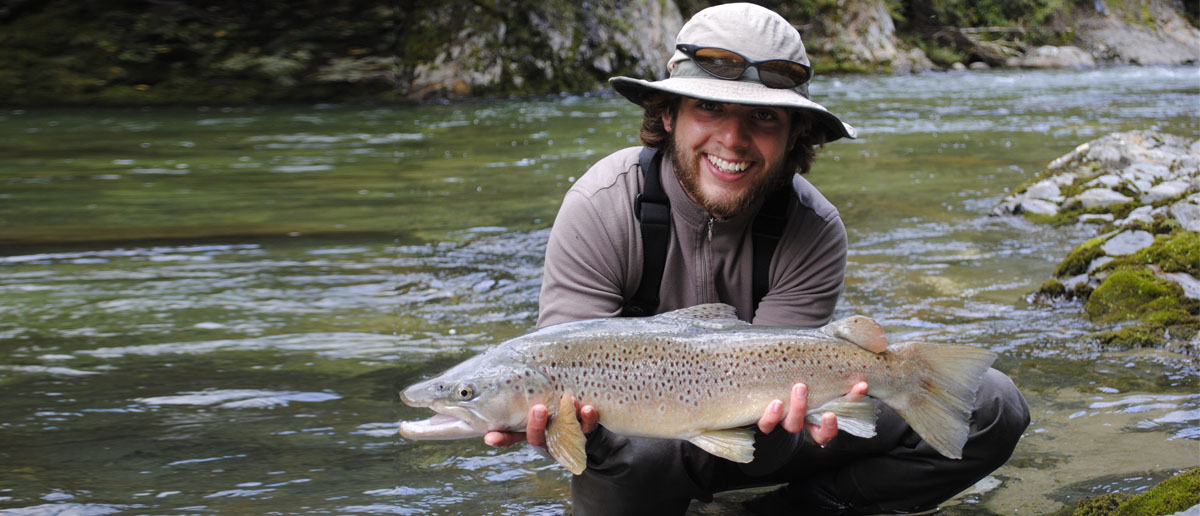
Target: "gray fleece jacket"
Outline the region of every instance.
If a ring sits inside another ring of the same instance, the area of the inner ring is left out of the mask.
[[[847,252],[846,232],[837,210],[806,180],[797,174],[792,185],[795,192],[788,205],[788,222],[770,263],[770,289],[752,314],[752,223],[762,202],[729,219],[715,219],[691,201],[676,179],[670,159],[662,160],[661,182],[671,203],[671,232],[660,291],[659,313],[703,303],[720,302],[734,305],[740,318],[757,324],[817,327],[829,321],[842,288]],[[546,249],[544,278],[540,295],[538,327],[581,319],[620,316],[623,301],[636,293],[643,271],[641,234],[633,203],[643,184],[639,161],[640,146],[620,150],[600,160],[568,190],[553,226]]]

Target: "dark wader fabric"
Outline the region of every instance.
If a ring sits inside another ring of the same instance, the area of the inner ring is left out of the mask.
[[[756,440],[755,462],[738,464],[712,456],[685,441],[624,437],[599,428],[587,438],[588,466],[583,474],[572,478],[571,490],[574,516],[619,515],[683,515],[692,499],[710,501],[714,492],[747,487],[786,483],[788,502],[796,504],[790,513],[821,514],[867,514],[911,512],[930,509],[967,488],[1006,462],[1030,419],[1025,400],[1008,377],[993,369],[988,371],[976,397],[968,441],[961,460],[947,459],[923,442],[897,414],[881,403],[876,436],[867,440],[841,433],[823,448],[803,439],[806,433],[791,435],[780,429]]]

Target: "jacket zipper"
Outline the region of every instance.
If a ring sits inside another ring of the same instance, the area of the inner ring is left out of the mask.
[[[699,251],[701,260],[700,275],[699,281],[701,289],[700,294],[700,299],[705,300],[709,300],[710,286],[710,270],[709,257],[712,239],[713,233],[713,229],[716,219],[710,214],[706,226],[706,238],[707,244],[703,243],[699,246]]]

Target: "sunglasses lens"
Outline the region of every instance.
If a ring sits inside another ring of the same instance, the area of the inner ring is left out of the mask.
[[[746,62],[741,56],[726,50],[715,48],[701,48],[696,50],[693,57],[696,64],[709,73],[724,79],[736,79],[746,70]]]
[[[762,63],[758,66],[760,78],[764,85],[774,88],[794,88],[809,80],[810,71],[798,63],[781,60],[773,60]]]

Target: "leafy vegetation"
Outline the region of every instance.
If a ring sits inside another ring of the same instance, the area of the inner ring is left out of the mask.
[[[11,0],[0,5],[0,97],[8,104],[144,104],[165,103],[399,100],[468,92],[472,95],[574,92],[595,89],[611,75],[630,74],[640,65],[639,57],[614,48],[604,29],[638,23],[623,14],[629,2],[606,0],[578,3],[565,0],[482,0],[439,2],[431,0],[339,1],[131,0],[120,2],[89,0]],[[884,0],[901,36],[942,65],[974,58],[995,61],[1005,45],[1057,41],[1068,35],[1071,12],[1096,8],[1092,0]],[[846,4],[838,0],[759,1],[804,26],[838,18]],[[872,71],[843,59],[834,46],[813,59],[833,71]],[[434,92],[417,90],[413,77],[432,70],[443,75]],[[1008,27],[1019,31],[948,36],[946,28]],[[685,18],[716,0],[673,0]],[[491,78],[486,89],[470,89],[462,74],[481,74]],[[1193,15],[1200,0],[1187,0],[1184,10]]]

